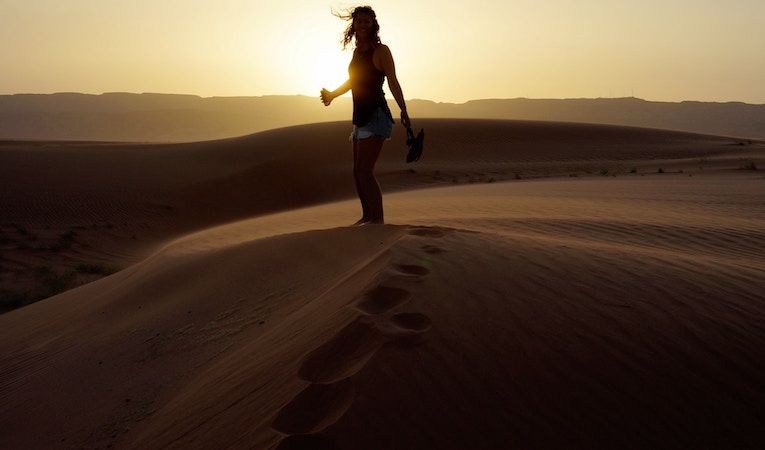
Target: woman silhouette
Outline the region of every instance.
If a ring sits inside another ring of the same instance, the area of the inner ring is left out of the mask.
[[[384,223],[384,219],[381,190],[374,174],[374,167],[382,148],[384,141],[390,139],[394,122],[382,88],[384,78],[387,78],[390,90],[401,110],[401,123],[407,129],[410,125],[402,90],[396,77],[394,61],[389,48],[379,40],[379,27],[375,13],[370,6],[360,6],[345,14],[334,13],[339,17],[350,22],[343,35],[342,43],[345,50],[355,36],[355,49],[348,69],[349,79],[332,92],[322,88],[320,97],[324,105],[328,106],[333,99],[351,90],[353,101],[353,128],[350,139],[353,146],[355,184],[362,208],[362,217],[353,225],[361,225],[369,223],[380,224]]]

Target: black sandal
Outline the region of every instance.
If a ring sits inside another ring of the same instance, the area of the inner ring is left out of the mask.
[[[424,129],[421,129],[417,136],[415,137],[411,128],[412,127],[407,127],[407,137],[406,144],[409,148],[408,153],[406,158],[406,162],[409,163],[414,162],[419,160],[421,156],[423,151],[424,135]]]

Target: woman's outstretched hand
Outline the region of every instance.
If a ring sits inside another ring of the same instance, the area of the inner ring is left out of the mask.
[[[406,128],[409,128],[411,125],[409,117],[407,112],[405,109],[401,111],[401,121],[402,125]]]
[[[322,102],[325,106],[329,106],[333,99],[332,93],[323,87],[320,94],[320,98]]]

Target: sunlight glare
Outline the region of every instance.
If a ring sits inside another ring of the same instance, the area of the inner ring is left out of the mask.
[[[322,86],[332,91],[348,79],[347,69],[352,55],[352,50],[343,51],[339,43],[340,34],[337,27],[327,27],[323,29],[316,27],[305,27],[292,41],[282,43],[278,57],[282,68],[283,80],[293,86],[296,94],[300,94],[313,96],[318,94]]]

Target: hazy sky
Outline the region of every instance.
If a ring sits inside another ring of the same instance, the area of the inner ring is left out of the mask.
[[[545,0],[478,0],[463,3],[432,0],[388,0],[367,2],[377,10],[382,39],[392,50],[405,97],[457,102],[480,98],[550,98],[635,96],[651,100],[685,100],[765,102],[765,0]],[[339,41],[345,23],[330,14],[330,7],[340,8],[357,4],[321,1],[201,0],[0,0],[0,93],[101,92],[116,91],[182,93],[215,96],[286,94],[317,95],[322,86],[333,89],[345,79],[351,51],[341,52]]]

